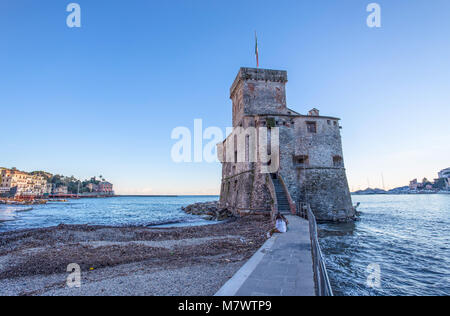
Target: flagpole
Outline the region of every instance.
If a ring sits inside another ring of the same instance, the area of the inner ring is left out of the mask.
[[[259,68],[259,51],[258,44],[257,33],[255,30],[255,47],[256,63],[256,67]]]

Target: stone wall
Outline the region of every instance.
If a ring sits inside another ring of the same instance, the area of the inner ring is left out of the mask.
[[[287,72],[285,71],[248,68],[241,68],[230,90],[230,97],[233,103],[233,126],[240,126],[245,115],[252,115],[286,113],[286,94],[285,85],[287,81]]]
[[[265,177],[254,169],[249,171],[223,178],[222,182],[220,202],[220,207],[227,208],[236,214],[243,211],[266,212],[270,212],[271,208],[272,198],[270,197],[270,193],[266,185]]]
[[[355,218],[355,211],[352,206],[352,202],[344,168],[337,168],[335,169],[306,169],[300,170],[300,176],[303,180],[299,182],[299,193],[296,199],[301,202],[309,203],[318,221],[347,221]]]

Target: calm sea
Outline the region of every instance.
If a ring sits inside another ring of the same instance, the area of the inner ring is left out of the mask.
[[[218,200],[218,196],[181,196],[179,197],[120,197],[101,199],[88,199],[70,200],[66,202],[50,202],[46,205],[32,206],[34,210],[26,211],[30,207],[20,206],[10,206],[0,205],[0,232],[22,229],[56,226],[62,223],[67,224],[84,224],[117,226],[130,225],[146,225],[177,224],[177,226],[210,224],[211,222],[203,220],[196,216],[185,214],[180,208],[190,204]]]
[[[450,195],[377,195],[373,196],[353,196],[353,201],[362,203],[359,210],[362,211],[361,220],[355,223],[342,225],[334,224],[321,224],[319,235],[332,285],[336,295],[450,295]],[[368,271],[368,265],[379,266],[380,288],[368,287],[367,282],[369,276],[370,284],[377,283],[372,270]]]
[[[320,239],[332,285],[336,295],[450,295],[450,195],[405,195],[401,196],[379,195],[377,196],[353,196],[353,201],[362,203],[359,209],[362,213],[360,222],[345,224],[320,224]],[[106,199],[91,199],[71,200],[66,203],[52,203],[42,206],[35,206],[32,211],[19,212],[27,207],[0,206],[0,220],[10,220],[0,224],[0,232],[23,229],[53,226],[62,223],[71,224],[120,225],[149,225],[164,224],[187,225],[201,225],[211,223],[181,212],[181,207],[197,202],[215,201],[218,197],[185,196],[181,197],[121,197]],[[368,273],[367,268],[371,263],[380,267],[380,288],[371,288],[367,286]]]

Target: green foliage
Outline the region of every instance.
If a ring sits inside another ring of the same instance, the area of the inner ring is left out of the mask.
[[[276,123],[275,118],[267,118],[267,127],[270,128],[274,128],[276,127]]]
[[[55,175],[50,178],[47,181],[52,184],[54,188],[65,186],[68,188],[68,194],[77,194],[79,189],[79,193],[86,193],[90,192],[89,188],[87,187],[89,184],[93,184],[98,185],[101,181],[96,178],[97,177],[93,177],[89,180],[82,181],[74,177],[75,176],[66,177],[62,175]],[[105,179],[102,176],[101,179]]]
[[[446,180],[443,178],[436,180],[434,184],[433,183],[433,188],[438,189],[445,189],[446,187]]]

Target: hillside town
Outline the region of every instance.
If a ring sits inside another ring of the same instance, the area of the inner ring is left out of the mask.
[[[357,195],[370,194],[450,194],[450,168],[442,170],[438,173],[438,177],[432,181],[428,180],[427,178],[423,178],[420,183],[417,178],[413,180],[411,180],[408,186],[401,187],[392,189],[387,191],[379,188],[374,189],[370,188],[352,193]]]
[[[105,197],[110,197],[115,195],[112,184],[106,181],[101,175],[99,180],[95,176],[89,180],[81,181],[73,177],[66,177],[59,175],[55,175],[42,171],[27,172],[12,168],[11,169],[0,167],[0,198],[7,199],[35,199],[58,198],[72,198]]]

